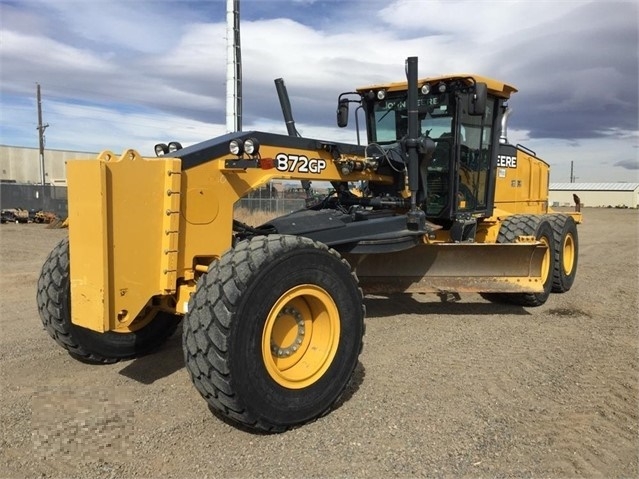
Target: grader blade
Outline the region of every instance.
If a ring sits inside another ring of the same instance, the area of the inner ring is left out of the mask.
[[[542,264],[547,247],[541,243],[488,244],[482,243],[452,243],[450,244],[423,244],[411,249],[395,253],[371,255],[344,255],[355,269],[364,293],[377,294],[399,293],[482,292],[533,293],[543,292]]]

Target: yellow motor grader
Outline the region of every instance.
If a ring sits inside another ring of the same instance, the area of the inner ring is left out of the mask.
[[[300,137],[296,132],[283,82],[276,83],[289,134],[281,135],[255,131],[232,133],[187,147],[158,145],[158,158],[142,158],[134,149],[117,156],[107,150],[94,159],[67,161],[69,237],[58,244],[44,263],[38,283],[37,302],[44,328],[71,355],[85,362],[106,363],[137,357],[159,347],[182,323],[185,365],[197,389],[212,408],[236,423],[255,430],[280,431],[311,421],[329,411],[347,387],[357,363],[364,332],[363,294],[420,293],[455,294],[474,291],[491,301],[538,307],[553,293],[569,291],[577,270],[579,212],[560,214],[548,209],[549,166],[528,149],[508,143],[506,136],[507,102],[515,87],[477,75],[457,75],[418,79],[416,57],[406,60],[407,81],[364,87],[338,97],[337,124],[347,126],[350,104],[356,104],[355,118],[365,117],[367,142],[355,145]],[[234,203],[273,179],[300,180],[307,190],[312,180],[332,183],[331,193],[324,198],[311,197],[304,208],[257,226],[234,220]]]

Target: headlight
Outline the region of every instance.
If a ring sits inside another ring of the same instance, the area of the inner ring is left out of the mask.
[[[258,154],[260,145],[257,139],[253,138],[248,138],[244,143],[244,149],[246,153],[253,156]]]
[[[439,93],[445,93],[447,88],[445,83],[441,82],[437,86]]]
[[[430,86],[427,82],[426,84],[422,85],[421,89],[421,93],[424,95],[428,95],[430,92]]]
[[[168,151],[171,152],[173,152],[182,149],[182,145],[178,142],[173,141],[173,142],[168,143]]]
[[[241,139],[236,139],[232,140],[229,144],[229,150],[231,154],[239,156],[243,153],[244,149],[244,145]]]
[[[161,144],[156,144],[154,148],[156,156],[160,157],[161,156],[162,156],[168,152],[168,147],[166,144],[160,143]]]
[[[384,100],[386,96],[386,91],[382,89],[382,90],[377,91],[377,99],[380,100]]]

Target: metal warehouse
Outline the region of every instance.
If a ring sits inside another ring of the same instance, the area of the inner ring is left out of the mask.
[[[10,180],[19,183],[32,183],[36,184],[41,182],[40,173],[40,168],[39,149],[37,148],[0,145],[0,180]],[[94,158],[97,153],[47,149],[44,153],[45,181],[46,184],[64,184],[66,176],[65,169],[65,160],[81,158]]]
[[[639,204],[639,183],[551,183],[549,190],[549,201],[552,206],[566,206],[573,205],[575,202],[573,195],[577,195],[580,199],[580,203],[586,207],[622,207],[637,208]]]

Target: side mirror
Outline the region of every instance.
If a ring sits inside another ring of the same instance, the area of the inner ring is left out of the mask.
[[[348,126],[349,105],[349,101],[345,99],[341,99],[338,103],[337,114],[337,123],[338,127],[342,128]]]
[[[487,98],[487,85],[484,83],[476,83],[475,88],[475,92],[469,95],[469,114],[475,116],[483,116],[485,112],[486,108]]]

